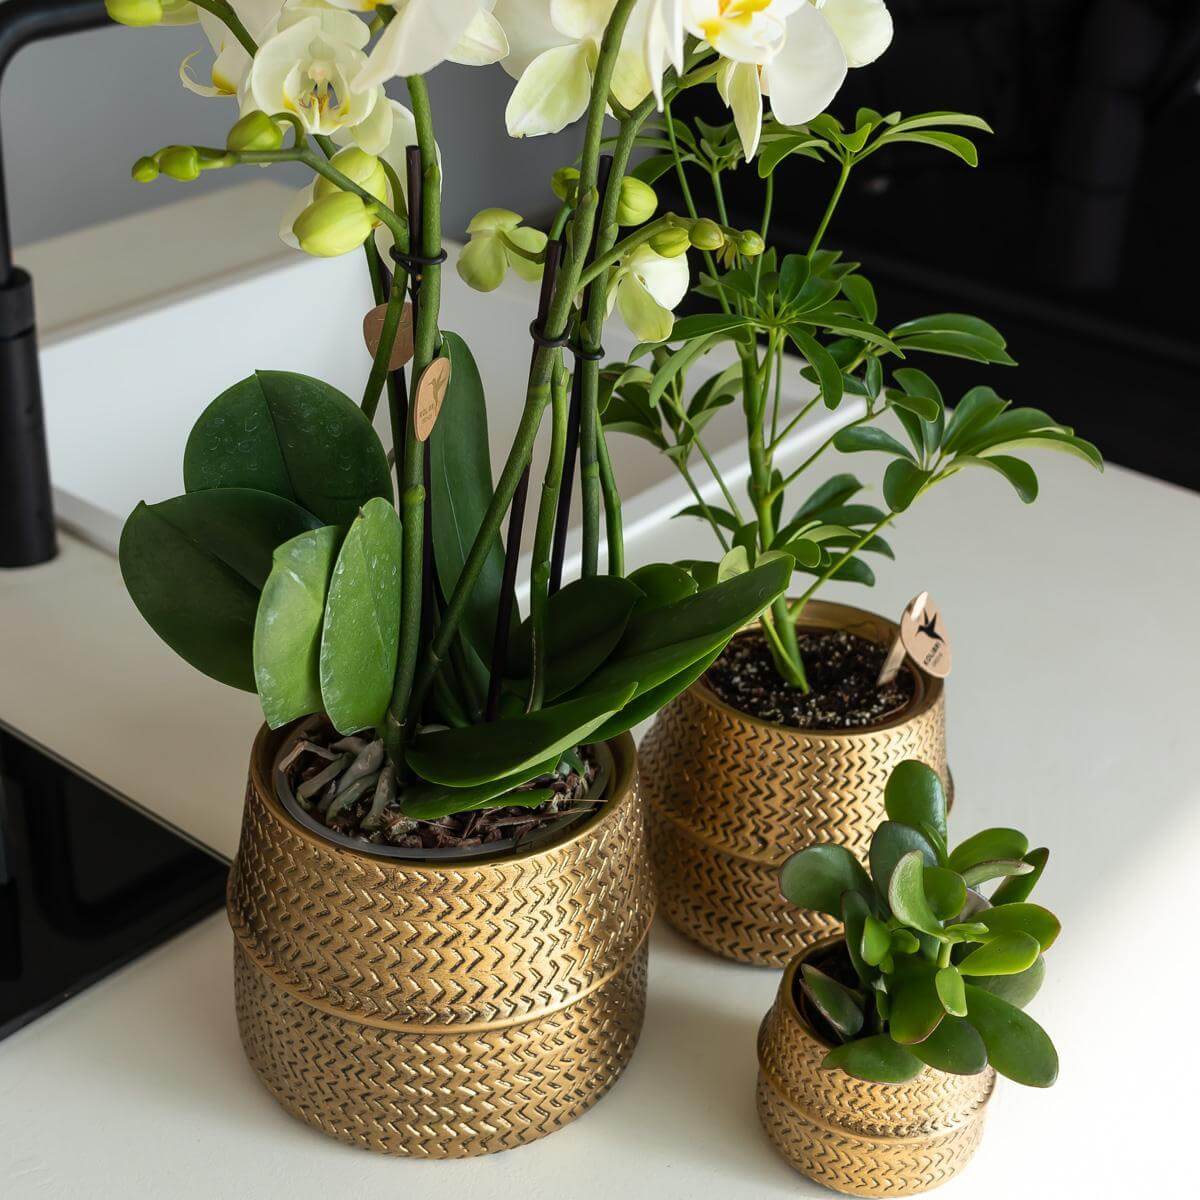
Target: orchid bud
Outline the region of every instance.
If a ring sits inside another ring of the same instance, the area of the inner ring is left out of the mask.
[[[383,203],[388,203],[388,177],[379,158],[356,147],[350,147],[335,154],[329,162],[332,166],[364,190]],[[337,184],[321,176],[315,181],[314,196],[318,199],[342,191]]]
[[[656,253],[665,258],[674,258],[686,252],[692,244],[688,228],[678,227],[672,227],[660,231],[650,238],[649,245]]]
[[[739,234],[737,242],[738,251],[745,257],[752,258],[762,254],[765,249],[765,243],[763,239],[756,231],[746,230]]]
[[[579,177],[579,170],[573,167],[563,167],[554,172],[551,181],[552,190],[558,199],[564,203],[573,203],[575,199]]]
[[[135,163],[131,172],[133,180],[140,183],[151,183],[159,177],[160,171],[158,164],[153,157],[141,157]]]
[[[374,213],[356,194],[338,190],[317,199],[304,210],[293,224],[293,232],[303,251],[318,257],[335,257],[357,249],[371,235],[375,222]]]
[[[258,110],[247,113],[231,128],[227,137],[227,147],[230,151],[239,152],[272,151],[279,149],[283,143],[283,133],[279,125],[264,112]]]
[[[192,0],[105,0],[105,7],[110,18],[117,23],[133,27],[147,27],[162,24],[174,25],[181,24],[195,24],[199,19],[198,10]]]
[[[625,226],[640,225],[652,217],[658,205],[658,199],[654,189],[641,180],[631,176],[627,176],[621,179],[617,216],[618,223]]]
[[[725,235],[717,223],[708,218],[700,218],[692,223],[690,231],[690,240],[692,245],[703,251],[717,251],[724,245]]]
[[[176,146],[168,146],[157,154],[158,167],[162,173],[178,181],[189,182],[198,178],[201,169],[199,153],[194,146]]]

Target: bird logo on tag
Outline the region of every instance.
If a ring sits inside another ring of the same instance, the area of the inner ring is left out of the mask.
[[[945,678],[951,670],[951,657],[950,646],[939,609],[927,592],[922,592],[907,605],[901,617],[899,633],[889,650],[877,681],[877,686],[883,686],[894,680],[906,656],[922,671],[937,678]]]
[[[415,435],[418,441],[424,442],[429,438],[440,413],[450,383],[451,367],[449,357],[440,357],[433,360],[422,373],[416,389],[413,419]]]

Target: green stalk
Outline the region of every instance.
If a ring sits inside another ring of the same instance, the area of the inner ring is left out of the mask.
[[[612,462],[602,424],[597,429],[597,446],[601,485],[604,502],[608,575],[625,576],[625,564],[622,506]]]
[[[422,629],[425,497],[424,478],[425,445],[415,436],[416,390],[422,374],[434,358],[438,349],[441,265],[431,264],[422,269],[417,304],[408,423],[404,444],[402,483],[403,555],[401,590],[400,644],[393,693],[388,715],[386,744],[394,760],[398,759],[420,713],[411,704]],[[413,235],[423,257],[436,257],[441,249],[441,176],[427,88],[421,75],[407,78],[421,158],[422,175],[420,236]]]
[[[821,587],[872,538],[893,521],[898,514],[894,512],[887,514],[865,533],[819,576],[811,586],[786,608],[792,622],[798,619],[803,610],[804,606],[817,590]]]
[[[848,180],[852,165],[851,160],[845,159],[842,164],[840,175],[825,211],[812,240],[808,252],[809,256],[815,253],[819,247],[830,222]]]
[[[530,614],[532,657],[530,688],[526,711],[531,712],[541,708],[544,699],[546,651],[545,642],[545,626],[549,595],[552,545],[566,448],[569,410],[569,398],[567,388],[568,374],[560,361],[555,364],[551,391],[552,431],[537,519],[531,569]]]
[[[226,0],[193,0],[197,7],[203,9],[223,22],[251,57],[257,53],[258,46],[233,8]]]
[[[404,308],[407,279],[405,273],[401,272],[394,278],[379,341],[360,407],[369,420],[373,420],[377,409],[379,400],[390,372],[389,363]]]

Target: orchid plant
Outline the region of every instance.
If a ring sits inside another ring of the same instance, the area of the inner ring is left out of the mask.
[[[588,4],[552,4],[559,25],[572,12],[589,32],[582,152],[577,167],[557,179],[562,202],[548,231],[527,227],[517,214],[488,209],[475,220],[459,270],[484,282],[509,266],[541,282],[525,403],[501,473],[492,480],[483,383],[465,338],[441,327],[441,169],[425,73],[444,61],[483,63],[508,56],[535,20],[532,9],[456,1],[285,0],[107,0],[111,16],[128,25],[199,22],[213,49],[206,77],[191,55],[180,75],[193,92],[236,99],[240,112],[223,146],[169,145],[136,161],[134,178],[192,181],[206,171],[299,162],[314,175],[284,222],[284,239],[316,257],[362,252],[379,308],[381,331],[360,403],[314,378],[266,369],[233,385],[202,412],[184,449],[184,495],[136,508],[123,530],[119,559],[131,597],[156,632],[188,662],[218,680],[257,693],[272,728],[320,713],[335,732],[298,748],[310,756],[295,798],[330,826],[372,835],[482,810],[555,807],[562,779],[588,773],[582,747],[611,738],[654,712],[710,666],[734,633],[783,592],[793,564],[785,554],[727,581],[702,583],[680,567],[655,563],[623,577],[619,502],[599,421],[599,337],[610,306],[639,317],[655,275],[648,237],[754,252],[753,237],[723,225],[670,215],[648,223],[652,188],[627,173],[636,130],[656,105],[653,80],[609,158],[602,155],[603,126],[637,0],[614,0],[592,24]],[[535,438],[548,413],[552,436],[536,516],[526,620],[514,608],[520,541]],[[563,585],[563,552],[576,447],[581,461],[585,516],[581,578]],[[384,395],[395,457],[389,458],[372,424]],[[397,332],[411,321],[412,359],[396,370]],[[382,84],[400,72],[410,106],[388,99]],[[598,569],[600,507],[608,535],[607,574]],[[685,83],[673,66],[658,87],[665,96]],[[639,231],[618,241],[623,221]]]
[[[973,1075],[990,1066],[1015,1081],[1031,1086],[1050,1087],[1058,1075],[1058,1056],[1046,1032],[1023,1010],[1040,989],[1045,973],[1044,954],[1059,936],[1060,922],[1051,911],[1028,900],[1049,858],[1046,848],[1030,849],[1026,835],[1009,828],[987,828],[948,849],[945,798],[937,772],[913,759],[896,766],[884,790],[887,819],[875,830],[866,867],[843,845],[815,843],[793,855],[782,868],[781,887],[787,899],[800,908],[821,911],[844,923],[843,961],[801,963],[798,989],[835,1043],[821,1064],[869,1081],[893,1083],[909,1080],[928,1066],[953,1074]]]

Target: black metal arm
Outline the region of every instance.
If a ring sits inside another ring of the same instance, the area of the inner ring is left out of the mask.
[[[37,354],[32,282],[29,274],[14,265],[3,166],[3,153],[0,147],[0,567],[31,566],[54,558],[56,547]],[[0,5],[0,84],[13,57],[31,42],[109,25],[104,0],[8,0]]]

